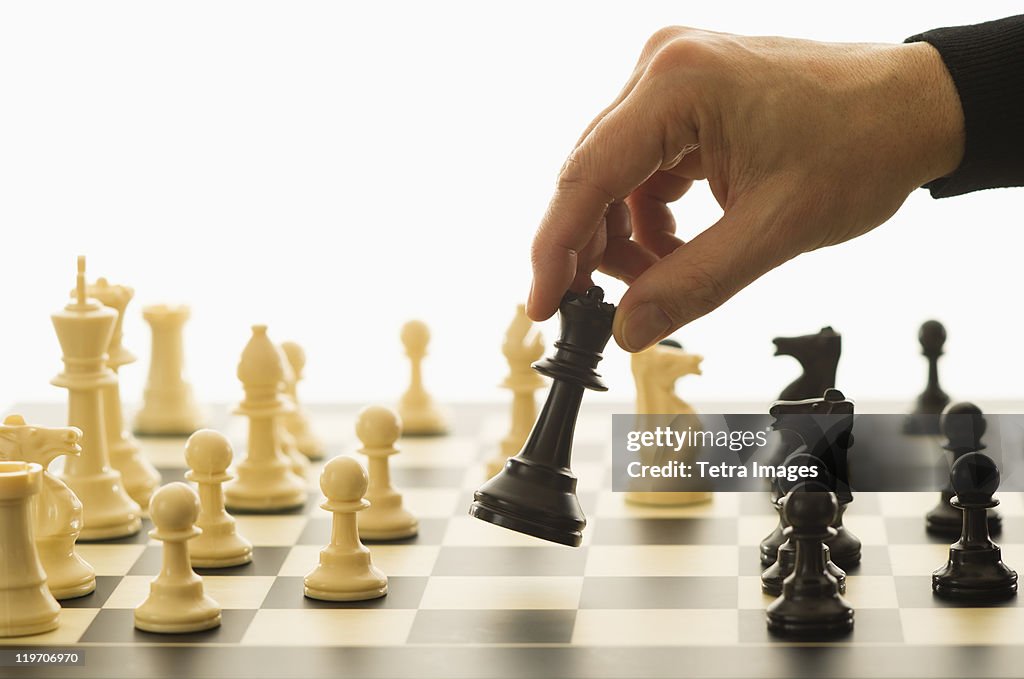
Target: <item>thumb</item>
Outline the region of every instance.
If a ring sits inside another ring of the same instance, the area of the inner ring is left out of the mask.
[[[633,282],[619,304],[614,321],[614,335],[618,344],[627,351],[637,352],[664,338],[677,329],[717,308],[739,291],[768,271],[799,253],[795,246],[788,246],[784,238],[773,238],[773,224],[763,224],[755,210],[746,210],[737,205],[730,208],[718,222],[688,242],[683,244],[651,266]]]

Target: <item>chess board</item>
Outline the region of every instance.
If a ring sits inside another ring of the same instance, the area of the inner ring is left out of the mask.
[[[855,631],[847,639],[826,643],[787,643],[768,636],[763,611],[772,598],[760,594],[758,544],[776,522],[765,494],[718,494],[711,504],[681,508],[630,507],[610,487],[611,407],[583,407],[573,456],[581,503],[589,518],[583,545],[576,549],[554,545],[468,517],[471,495],[484,478],[484,465],[508,427],[506,407],[474,405],[453,408],[454,432],[446,437],[401,439],[402,454],[392,458],[393,480],[422,524],[419,536],[406,542],[369,543],[374,561],[390,578],[390,593],[383,599],[353,603],[327,603],[303,598],[303,575],[312,568],[330,532],[330,516],[318,507],[317,464],[309,475],[309,501],[303,510],[277,515],[238,515],[239,530],[256,545],[252,565],[203,573],[206,589],[223,607],[223,626],[208,632],[178,636],[144,633],[133,628],[133,612],[159,568],[160,547],[145,534],[112,542],[81,544],[81,553],[98,570],[97,592],[65,603],[60,628],[46,635],[0,640],[5,649],[74,648],[85,652],[82,667],[0,667],[2,677],[153,678],[371,677],[390,678],[631,677],[1003,677],[1024,675],[1024,607],[1019,600],[984,608],[963,608],[932,599],[929,573],[945,561],[946,545],[925,535],[922,515],[936,500],[935,494],[861,494],[847,512],[847,524],[864,542],[862,566],[849,572],[847,597],[857,609]],[[355,407],[312,407],[313,424],[328,443],[329,455],[354,453]],[[1000,539],[1007,564],[1024,569],[1024,504],[1017,493],[1001,494],[1005,527]],[[183,439],[143,439],[143,447],[168,482],[184,478]],[[63,424],[63,406],[25,404],[14,409],[36,424]],[[244,450],[245,424],[220,408],[210,421]]]

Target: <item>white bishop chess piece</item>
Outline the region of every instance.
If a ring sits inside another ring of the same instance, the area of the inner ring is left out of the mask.
[[[81,431],[72,427],[47,428],[27,425],[22,416],[11,414],[0,425],[0,460],[29,462],[38,464],[43,468],[42,489],[33,506],[33,528],[35,544],[47,578],[48,587],[55,598],[62,600],[84,596],[94,591],[96,586],[95,570],[76,552],[76,543],[81,529],[83,509],[80,501],[66,484],[46,470],[55,458],[62,455],[78,455],[82,452],[79,443]]]
[[[194,433],[186,442],[185,455],[190,471],[186,473],[186,479],[199,485],[200,511],[196,524],[203,532],[190,543],[191,562],[193,566],[203,568],[222,568],[242,565],[252,560],[252,544],[237,532],[236,522],[225,510],[222,484],[234,477],[228,472],[233,456],[232,448],[227,438],[219,432],[209,429],[203,429]]]
[[[254,325],[252,329],[252,336],[242,353],[237,372],[246,395],[234,412],[249,418],[247,455],[236,467],[237,478],[224,486],[227,507],[255,511],[274,511],[303,506],[307,499],[306,481],[293,472],[292,462],[283,451],[279,435],[278,418],[289,409],[289,404],[282,398],[280,389],[284,376],[281,353],[267,335],[267,325]]]
[[[366,497],[370,504],[369,508],[359,516],[359,534],[361,538],[372,540],[395,540],[413,537],[418,533],[418,520],[403,505],[402,495],[393,487],[390,478],[389,457],[400,452],[394,445],[402,433],[402,424],[397,414],[389,408],[382,406],[371,406],[362,410],[357,416],[356,433],[363,446],[359,451],[369,459],[369,485]]]
[[[59,625],[61,607],[46,586],[46,576],[34,545],[30,507],[32,499],[41,491],[43,471],[41,465],[20,461],[2,461],[0,465],[0,557],[0,637],[26,636],[51,631]]]
[[[177,482],[160,487],[152,497],[149,513],[155,528],[149,532],[150,537],[163,542],[163,557],[161,571],[151,583],[149,597],[135,609],[134,617],[135,627],[148,632],[171,634],[198,632],[221,625],[221,608],[212,598],[205,594],[202,579],[193,570],[190,564],[188,541],[203,532],[194,525],[199,515],[199,499],[194,490],[185,483]]]
[[[331,542],[320,552],[318,565],[304,578],[304,592],[307,597],[329,601],[357,601],[377,598],[386,595],[388,587],[387,577],[372,564],[370,551],[360,542],[357,525],[357,513],[366,509],[370,504],[363,497],[369,485],[366,472],[357,460],[341,455],[332,459],[324,466],[320,481],[321,489],[327,500],[320,506],[333,514]]]

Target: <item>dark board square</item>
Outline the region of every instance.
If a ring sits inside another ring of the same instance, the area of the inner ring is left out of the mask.
[[[220,627],[202,632],[183,634],[160,634],[141,631],[134,627],[134,609],[103,609],[98,613],[81,638],[81,643],[133,643],[156,644],[236,644],[240,642],[256,613],[256,610],[222,610],[222,623]]]
[[[898,609],[866,609],[856,610],[854,616],[854,629],[849,635],[835,639],[797,641],[772,635],[768,631],[765,610],[739,610],[739,639],[741,643],[834,643],[846,646],[862,643],[897,643],[903,641],[902,628]],[[828,676],[824,673],[817,676]]]
[[[122,579],[122,576],[96,576],[96,589],[88,595],[72,599],[66,599],[59,602],[62,608],[101,608]]]
[[[587,547],[571,550],[560,547],[486,547],[446,546],[441,549],[431,575],[446,576],[581,576],[586,568]]]
[[[584,581],[580,604],[581,609],[658,609],[665,608],[688,609],[735,609],[738,605],[737,580],[733,577],[586,577]]]
[[[760,576],[763,570],[760,561],[760,556],[759,547],[755,545],[744,545],[739,547],[738,551],[739,557],[739,576]]]
[[[417,612],[408,640],[409,643],[477,644],[498,643],[508,644],[521,643],[565,644],[570,642],[575,622],[576,610],[422,610]]]
[[[738,540],[738,528],[736,520],[731,518],[646,518],[642,519],[628,518],[603,518],[594,526],[593,544],[606,545],[734,545]]]
[[[1021,598],[1017,595],[1003,602],[983,603],[957,602],[937,597],[932,592],[931,574],[900,576],[894,578],[899,608],[982,608],[1005,607],[1013,608],[1021,606]],[[940,567],[942,563],[936,564],[936,568]]]
[[[164,485],[174,482],[186,482],[185,474],[190,470],[186,467],[182,466],[177,466],[173,467],[163,467],[157,468],[161,475],[160,485]]]
[[[426,518],[419,521],[419,533],[411,538],[393,541],[378,541],[363,539],[364,544],[407,544],[440,545],[447,529],[448,518]],[[327,545],[330,540],[332,523],[333,519],[325,513],[320,513],[323,515],[309,519],[296,544],[304,544]]]
[[[233,575],[244,576],[276,576],[288,555],[290,548],[286,547],[254,547],[252,562],[239,566],[227,568],[195,568],[196,572],[203,575],[229,576]],[[163,547],[159,545],[147,545],[142,554],[129,571],[127,575],[157,575],[161,568]]]
[[[861,551],[862,557],[860,562],[857,566],[845,569],[849,575],[865,576],[879,576],[892,574],[892,566],[887,545],[863,545]]]
[[[264,609],[417,609],[429,578],[423,577],[412,577],[397,576],[388,578],[388,593],[383,597],[361,601],[341,602],[325,601],[304,597],[304,577],[277,577],[261,606]]]

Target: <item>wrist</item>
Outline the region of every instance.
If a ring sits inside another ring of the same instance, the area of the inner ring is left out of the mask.
[[[897,46],[903,86],[910,88],[905,94],[910,109],[906,117],[906,134],[910,135],[920,163],[916,183],[920,185],[951,174],[958,168],[964,155],[965,139],[964,116],[956,86],[939,53],[929,43],[917,42]]]

